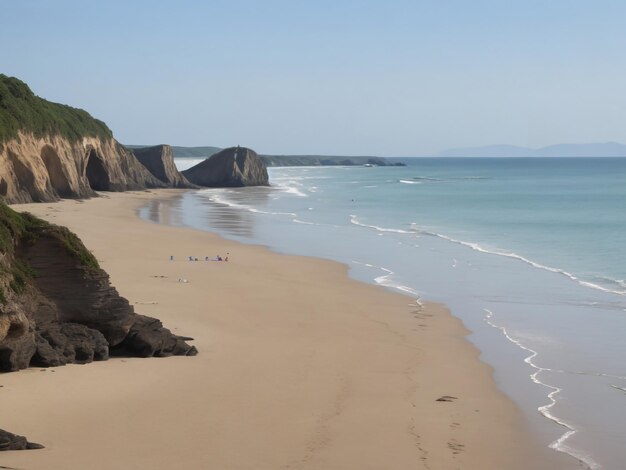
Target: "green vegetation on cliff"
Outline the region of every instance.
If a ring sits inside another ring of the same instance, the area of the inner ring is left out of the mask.
[[[3,275],[9,275],[5,282],[0,282],[0,303],[4,304],[7,300],[3,285],[7,286],[17,294],[23,293],[26,288],[29,278],[33,277],[35,273],[28,265],[20,261],[13,256],[15,248],[19,241],[22,240],[27,242],[36,236],[36,231],[40,228],[48,225],[46,222],[27,213],[21,214],[14,211],[8,207],[5,203],[0,201],[0,253],[3,255],[0,264],[0,281],[2,281]]]
[[[36,272],[26,263],[17,257],[15,251],[16,247],[23,243],[32,244],[44,233],[59,240],[68,253],[76,259],[78,265],[84,266],[91,271],[99,271],[99,265],[93,254],[86,248],[75,234],[65,227],[52,225],[28,213],[18,213],[7,206],[4,202],[0,201],[0,262],[0,281],[2,280],[2,273],[9,274],[8,287],[17,294],[21,294],[26,288],[28,284],[28,280],[36,276]],[[0,305],[6,302],[6,295],[0,282]]]
[[[0,253],[5,254],[12,254],[16,245],[18,240],[23,240],[27,241],[35,236],[36,229],[49,225],[48,223],[28,213],[18,213],[7,206],[4,202],[0,201]]]
[[[16,78],[0,74],[0,143],[16,137],[19,131],[30,132],[39,137],[50,135],[59,135],[74,142],[86,136],[110,138],[112,133],[105,123],[94,118],[85,111],[65,105],[50,102],[35,95],[25,83]]]

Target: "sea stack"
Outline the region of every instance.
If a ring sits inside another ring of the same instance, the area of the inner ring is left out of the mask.
[[[150,173],[161,181],[169,186],[177,188],[191,188],[195,186],[188,181],[177,169],[175,165],[171,146],[167,145],[157,145],[157,146],[133,149],[132,151],[139,161]]]
[[[206,160],[181,173],[191,182],[199,186],[215,187],[269,186],[269,180],[266,166],[256,152],[248,148],[236,146],[224,149]]]

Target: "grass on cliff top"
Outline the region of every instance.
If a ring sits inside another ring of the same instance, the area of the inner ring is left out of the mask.
[[[74,142],[86,136],[106,138],[112,137],[112,133],[105,123],[94,118],[85,111],[65,105],[51,102],[36,96],[25,83],[16,78],[0,74],[0,143],[4,142],[16,137],[19,131],[31,132],[38,137],[49,135],[60,135]]]
[[[46,235],[56,238],[68,252],[77,258],[79,264],[93,270],[99,270],[99,265],[95,257],[84,245],[78,236],[65,227],[53,225],[28,213],[18,213],[7,206],[4,202],[0,201],[0,253],[12,255],[17,243],[34,243],[45,231]]]
[[[0,253],[5,254],[9,254],[13,253],[14,248],[18,240],[34,237],[34,233],[37,228],[47,226],[48,223],[28,213],[21,214],[9,208],[4,202],[0,201]]]

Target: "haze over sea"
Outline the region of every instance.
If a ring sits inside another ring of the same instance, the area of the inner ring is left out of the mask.
[[[160,200],[141,210],[142,217],[157,222],[209,230],[243,242],[266,245],[279,252],[328,258],[348,264],[353,277],[407,293],[418,300],[442,301],[473,331],[469,338],[482,351],[481,359],[493,366],[498,386],[517,402],[546,446],[571,454],[591,468],[622,468],[626,457],[626,357],[626,242],[626,158],[405,158],[406,167],[309,167],[269,168],[271,188],[208,189],[189,192],[169,203]],[[179,158],[177,165],[183,170],[199,161]]]

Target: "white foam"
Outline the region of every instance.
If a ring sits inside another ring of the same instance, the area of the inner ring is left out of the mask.
[[[204,197],[208,198],[211,202],[235,209],[248,211],[249,212],[270,215],[277,215],[293,217],[297,216],[297,214],[289,212],[279,212],[265,211],[243,204],[235,202],[223,196],[225,191],[221,190],[215,190],[211,189],[200,192],[200,194]]]
[[[292,186],[286,186],[279,189],[282,189],[285,193],[292,194],[293,194],[299,197],[309,197],[304,193],[297,188]]]
[[[626,289],[622,290],[610,289],[601,285],[580,279],[570,272],[538,263],[513,252],[508,252],[492,249],[488,249],[478,244],[457,239],[438,233],[418,228],[417,224],[412,223],[410,231],[398,229],[392,229],[360,223],[355,216],[351,215],[351,222],[356,225],[374,229],[383,232],[408,233],[412,233],[440,238],[450,242],[468,247],[476,251],[488,254],[511,258],[528,264],[536,268],[562,275],[576,282],[580,285],[597,290],[622,296],[626,296]],[[615,284],[620,285],[620,280],[610,280]]]
[[[538,377],[540,373],[547,371],[565,373],[565,371],[551,369],[538,366],[533,360],[539,353],[527,347],[508,333],[505,327],[497,325],[492,321],[493,312],[487,309],[483,309],[486,313],[484,320],[488,325],[501,331],[508,340],[520,348],[530,353],[523,361],[536,370],[530,376],[532,381],[551,390],[547,396],[549,403],[538,408],[538,411],[546,418],[567,429],[560,437],[549,445],[551,449],[568,454],[575,458],[592,470],[600,469],[602,467],[590,457],[584,453],[565,444],[568,439],[578,431],[573,425],[559,418],[552,414],[551,409],[557,402],[556,397],[562,389],[542,382]]]
[[[380,232],[387,232],[407,234],[415,233],[415,231],[411,230],[394,229],[381,227],[378,226],[365,224],[359,221],[356,215],[350,214],[350,222],[355,225],[374,229]]]
[[[352,260],[352,263],[362,265],[371,268],[377,269],[385,273],[374,278],[375,283],[382,286],[397,290],[405,294],[408,294],[415,297],[415,306],[421,309],[423,305],[419,292],[411,287],[396,283],[391,278],[396,273],[384,267]]]
[[[422,184],[422,182],[421,181],[409,180],[405,180],[401,179],[400,178],[399,183],[406,184],[412,184],[410,185],[418,184]]]

